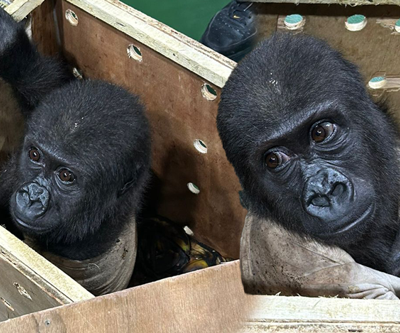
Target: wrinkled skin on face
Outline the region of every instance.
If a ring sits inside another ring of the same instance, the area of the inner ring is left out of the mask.
[[[398,229],[399,166],[398,161],[398,133],[389,115],[372,102],[356,67],[323,42],[308,36],[293,35],[276,35],[265,41],[236,67],[223,90],[217,121],[219,133],[228,158],[234,167],[242,185],[249,210],[260,217],[272,219],[289,230],[345,249],[360,263],[389,272],[393,272],[393,264],[390,259],[392,248]]]

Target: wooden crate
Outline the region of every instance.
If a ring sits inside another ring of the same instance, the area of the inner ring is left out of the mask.
[[[61,52],[85,77],[103,79],[119,84],[139,95],[146,105],[152,128],[153,144],[153,167],[156,178],[153,201],[155,208],[160,214],[191,228],[199,240],[215,248],[227,257],[238,258],[240,234],[246,211],[240,206],[238,193],[240,186],[232,168],[227,161],[217,132],[215,122],[220,92],[235,65],[235,63],[155,20],[115,0],[16,0],[6,9],[19,20],[32,12],[32,35],[41,52],[51,55]],[[240,331],[245,332],[269,331],[292,332],[399,332],[399,302],[268,296],[246,296],[243,292],[238,261],[233,262],[96,298],[1,227],[0,230],[0,332],[228,332]],[[357,35],[357,44],[350,43],[354,36],[340,30],[340,25],[348,13],[355,9],[342,7],[329,13],[328,7],[287,7],[290,5],[267,4],[261,18],[265,36],[277,29],[279,18],[294,9],[308,16],[307,32],[333,40],[334,46],[349,54],[352,61],[359,61],[366,79],[378,70],[397,71],[395,52],[399,49],[400,37],[392,35],[384,25],[373,22],[369,34],[381,44],[388,40],[389,55],[380,55],[381,46],[368,46],[367,35]],[[6,152],[12,148],[14,131],[5,134],[1,151]],[[398,7],[381,8],[382,18],[393,18],[398,12]],[[208,148],[206,154],[199,152],[194,145],[196,138],[204,141]],[[78,20],[78,25],[72,25],[65,16],[66,10],[73,10]],[[376,57],[363,64],[363,51],[368,47]],[[191,181],[201,189],[198,195],[191,193],[186,186]],[[395,105],[400,100],[397,92],[387,92]],[[140,56],[127,52],[131,44],[140,50]],[[207,92],[206,84],[214,89],[216,97]],[[332,26],[324,24],[326,18]],[[381,18],[372,16],[371,21]]]

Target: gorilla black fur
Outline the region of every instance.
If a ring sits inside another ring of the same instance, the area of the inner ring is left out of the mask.
[[[47,250],[67,258],[80,260],[96,256],[108,249],[115,241],[121,231],[136,213],[140,204],[141,196],[147,181],[150,164],[150,143],[149,126],[143,108],[138,98],[121,88],[106,82],[87,80],[82,81],[74,80],[67,69],[57,60],[41,56],[29,41],[22,26],[13,21],[10,16],[0,9],[0,76],[11,85],[26,117],[26,127],[23,145],[11,158],[0,174],[0,203],[3,208],[9,208],[13,223],[26,235],[32,236]]]
[[[399,187],[398,133],[392,119],[371,100],[356,66],[347,61],[323,41],[305,35],[277,34],[262,43],[237,66],[223,89],[217,121],[218,128],[225,151],[241,182],[250,211],[258,216],[272,219],[289,230],[318,239],[326,244],[337,245],[352,255],[357,262],[391,273],[400,265],[390,260],[399,250],[398,246],[392,248],[398,231]]]

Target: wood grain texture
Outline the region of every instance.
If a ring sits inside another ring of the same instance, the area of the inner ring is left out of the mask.
[[[26,17],[28,15],[36,8],[40,6],[44,1],[45,0],[14,0],[10,5],[6,7],[6,11],[11,15],[13,16],[15,20],[20,21]]]
[[[215,52],[196,41],[184,35],[154,19],[117,0],[68,0],[66,1],[82,9],[93,16],[142,43],[162,55],[219,87],[223,86],[236,63]]]
[[[50,287],[53,286],[60,294],[59,298],[64,300],[77,301],[85,300],[93,297],[93,296],[68,276],[37,253],[24,243],[2,227],[0,227],[0,248],[3,253],[11,258],[11,256],[17,265],[24,266],[39,278]]]
[[[65,18],[61,23],[64,53],[68,60],[82,71],[85,77],[103,79],[120,85],[139,95],[147,109],[152,129],[153,152],[152,156],[155,178],[152,184],[153,192],[152,200],[158,213],[192,229],[197,239],[215,248],[223,254],[233,258],[239,258],[239,241],[245,214],[245,210],[240,206],[238,194],[240,186],[233,169],[227,160],[216,127],[216,118],[220,89],[193,73],[141,43],[67,2],[63,2],[63,12],[70,8],[78,16],[79,24],[73,27]],[[204,83],[212,85],[219,96],[212,102],[204,98],[201,91]],[[141,62],[128,57],[127,48],[131,43],[139,48],[143,58]],[[202,154],[196,150],[193,143],[195,139],[201,139],[207,144],[208,154]],[[190,192],[186,186],[190,181],[200,187],[200,194],[196,195]]]
[[[44,311],[0,323],[0,332],[13,332],[70,333],[83,332],[87,333],[132,332],[189,332],[193,333],[234,332],[238,330],[241,320],[245,318],[247,306],[247,297],[243,291],[240,278],[239,262],[236,261],[171,278],[86,301]]]
[[[277,30],[284,31],[278,28],[278,20],[290,14],[296,13],[305,16],[306,22],[302,32],[325,40],[335,49],[339,51],[349,60],[358,66],[367,86],[368,81],[377,74],[400,78],[400,68],[398,64],[398,55],[400,51],[400,33],[395,33],[392,22],[400,17],[400,6],[359,6],[355,7],[335,5],[320,5],[268,4],[256,4],[259,11],[259,40],[266,38]],[[374,91],[369,89],[370,93],[376,101],[384,101],[395,116],[400,125],[400,90],[392,89],[385,91]],[[356,32],[348,31],[345,27],[345,22],[350,15],[361,14],[367,17],[367,25],[363,30]]]
[[[326,298],[290,297],[276,296],[252,296],[250,302],[252,310],[247,318],[246,322],[240,330],[241,333],[262,332],[344,332],[361,332],[365,333],[374,332],[398,332],[400,328],[399,318],[400,314],[400,301],[386,300],[356,300],[348,299]]]
[[[38,48],[39,52],[46,55],[53,56],[57,55],[60,51],[60,43],[59,38],[60,38],[55,19],[56,18],[53,12],[56,4],[55,0],[46,0],[41,6],[36,9],[31,13],[32,17],[32,35],[35,36],[35,42]]]
[[[399,324],[400,312],[400,301],[394,300],[359,300],[340,298],[325,298],[271,296],[252,296],[252,300],[253,310],[248,317],[248,322],[271,321],[305,322],[305,321],[325,323],[343,323],[347,322],[358,323],[386,323]]]
[[[279,333],[396,333],[400,331],[400,324],[388,324],[372,323],[364,324],[338,323],[334,324],[330,323],[308,322],[309,323],[295,322],[287,323],[289,322],[277,323],[267,323],[262,322],[258,323],[246,323],[239,332],[244,333],[278,332]]]
[[[0,227],[0,270],[1,274],[0,285],[0,321],[10,318],[64,304],[68,304],[72,302],[86,300],[94,297],[73,280],[38,254],[2,227]]]
[[[0,78],[0,150],[0,164],[7,160],[9,156],[14,150],[18,148],[22,141],[23,135],[24,121],[17,102],[13,96],[11,87],[2,80]]]

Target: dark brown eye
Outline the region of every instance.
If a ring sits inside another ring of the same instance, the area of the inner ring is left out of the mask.
[[[39,151],[35,148],[31,148],[29,151],[29,158],[34,161],[37,162],[40,160],[40,155]]]
[[[319,143],[330,137],[334,131],[336,127],[336,125],[332,123],[328,122],[324,122],[319,124],[314,127],[311,134],[312,138],[315,142]]]
[[[59,173],[59,178],[64,182],[72,182],[75,178],[74,174],[68,170],[66,169],[62,169]]]
[[[268,168],[270,169],[274,169],[278,167],[286,162],[291,158],[282,152],[276,151],[275,152],[271,152],[266,155],[265,162]]]

